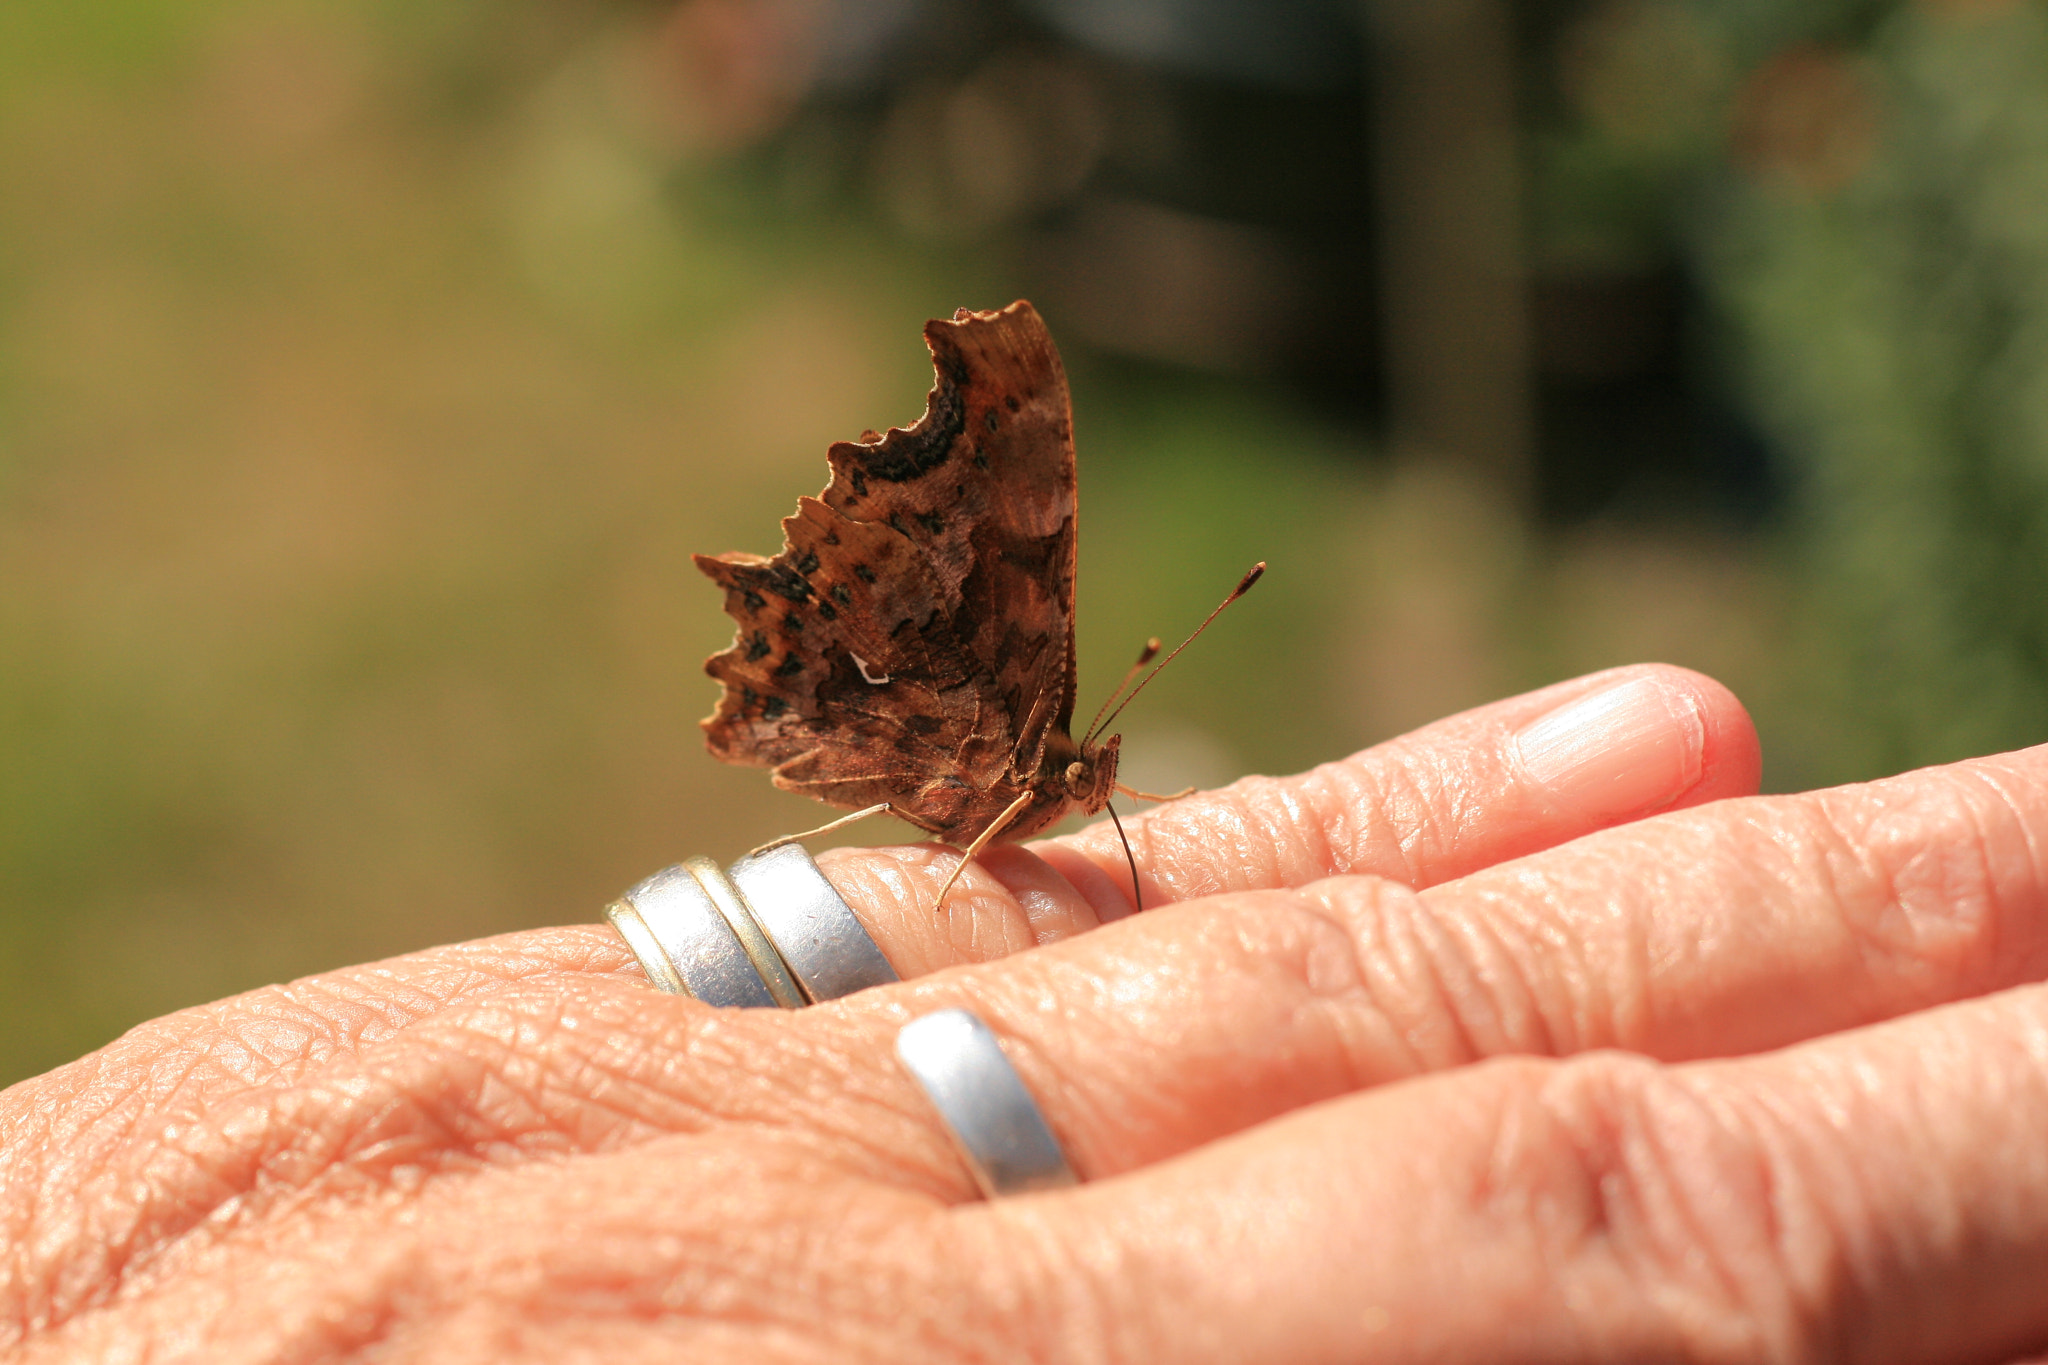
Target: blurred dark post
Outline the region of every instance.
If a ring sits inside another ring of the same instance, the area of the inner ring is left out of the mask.
[[[1526,508],[1532,491],[1532,431],[1529,325],[1522,243],[1513,28],[1507,0],[1365,0],[1374,110],[1378,248],[1390,436],[1397,455],[1455,459],[1496,483],[1507,500]]]

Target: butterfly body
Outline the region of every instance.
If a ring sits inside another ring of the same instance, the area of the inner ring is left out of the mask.
[[[707,660],[706,671],[725,686],[717,711],[704,722],[709,750],[724,761],[771,768],[775,785],[849,809],[888,801],[899,815],[941,840],[965,846],[1011,811],[997,838],[1027,838],[1077,809],[1091,815],[1104,808],[1115,787],[1119,737],[1086,744],[1071,735],[1075,689],[1073,623],[1077,500],[1071,409],[1063,366],[1040,317],[1022,301],[1004,309],[932,321],[924,330],[937,373],[924,416],[912,426],[830,447],[831,480],[819,498],[801,497],[778,555],[695,556],[696,565],[721,586],[738,630],[733,646]]]

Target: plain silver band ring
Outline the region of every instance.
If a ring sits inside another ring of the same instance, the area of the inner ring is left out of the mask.
[[[808,999],[815,1002],[841,998],[866,988],[900,979],[851,908],[800,844],[787,844],[737,861],[727,872]]]
[[[930,1100],[986,1198],[1073,1186],[1078,1180],[1037,1105],[992,1032],[980,1018],[965,1009],[950,1009],[919,1017],[898,1031],[896,1054]]]

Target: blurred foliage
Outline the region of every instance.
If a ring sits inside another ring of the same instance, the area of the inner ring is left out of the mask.
[[[1814,778],[1872,775],[2048,739],[2048,242],[2048,8],[2028,0],[1843,1],[1798,7],[1759,0],[1649,0],[1591,7],[1561,47],[1557,102],[1536,139],[1535,241],[1555,258],[1676,257],[1699,288],[1695,351],[1769,442],[1789,486],[1774,540],[1801,625],[1785,675],[1800,722],[1793,740]]]
[[[1318,252],[1367,237],[1355,184],[1312,202],[1306,161],[1191,180],[1165,134],[1121,164],[1111,124],[1170,107],[1140,78],[1109,83],[1118,103],[1044,105],[1047,82],[1100,90],[1085,62],[997,54],[952,83],[929,42],[901,95],[808,97],[723,24],[747,5],[707,0],[684,18],[730,39],[725,68],[676,67],[677,8],[587,0],[107,0],[13,0],[0,11],[0,1021],[0,1083],[57,1063],[147,1016],[295,974],[465,936],[584,917],[654,866],[806,824],[815,808],[703,756],[694,723],[714,699],[698,664],[731,630],[689,552],[776,548],[776,520],[822,483],[827,443],[918,415],[930,378],[921,320],[1035,291],[1030,213],[1061,231],[1146,223],[1192,255],[1273,266],[1275,236],[1192,217],[1297,195]],[[2042,736],[2048,621],[2042,602],[2048,97],[2042,4],[1632,0],[1544,10],[1528,44],[1529,246],[1534,277],[1683,278],[1686,383],[1770,451],[1789,492],[1754,516],[1686,502],[1627,503],[1546,527],[1455,468],[1379,463],[1360,395],[1186,361],[1258,350],[1193,343],[1171,364],[1087,344],[1087,290],[1046,309],[1073,373],[1082,481],[1081,696],[1099,695],[1146,636],[1188,628],[1256,557],[1272,574],[1126,716],[1128,776],[1154,789],[1304,765],[1510,690],[1634,658],[1661,657],[1716,673],[1752,702],[1778,787],[1849,778]],[[1210,127],[1303,129],[1289,150],[1351,144],[1356,97],[1202,88]],[[971,137],[1014,94],[1057,136],[1001,136],[1040,188],[998,180]],[[1167,204],[1061,213],[1098,163]],[[1369,320],[1315,306],[1306,349],[1357,365]],[[952,171],[982,188],[969,204],[932,192],[931,129],[903,111],[943,109]],[[1151,324],[1162,355],[1216,320],[1195,311]]]
[[[1870,735],[1875,768],[1892,770],[2048,739],[2048,12],[2035,4],[1912,6],[1887,14],[1860,48],[1806,54],[1826,103],[1793,116],[1828,121],[1824,132],[1767,131],[1753,138],[1751,175],[1732,187],[1701,250],[1730,316],[1746,389],[1782,446],[1799,457],[1798,547],[1816,597],[1814,614],[1840,636],[1858,685],[1847,702]]]
[[[561,5],[394,6],[259,4],[96,12],[29,3],[7,12],[21,43],[0,50],[0,657],[0,1080],[48,1067],[155,1013],[309,970],[496,930],[589,916],[644,871],[698,850],[732,850],[812,819],[814,807],[703,755],[694,722],[715,699],[698,666],[731,632],[690,551],[776,547],[778,519],[822,484],[827,443],[918,415],[931,374],[917,331],[926,317],[1009,301],[1015,286],[968,254],[904,250],[828,209],[791,211],[748,165],[682,159],[635,104],[648,15]],[[1144,635],[1187,628],[1260,555],[1304,565],[1333,558],[1359,441],[1233,389],[1126,378],[1074,355],[1086,482],[1083,691],[1107,688]],[[1326,582],[1291,564],[1130,715],[1135,774],[1220,781],[1247,764],[1292,767],[1355,741],[1363,722],[1333,712]],[[1309,472],[1292,480],[1242,456],[1271,448]]]

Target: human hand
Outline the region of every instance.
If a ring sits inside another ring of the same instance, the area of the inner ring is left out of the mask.
[[[917,849],[849,851],[823,861],[909,982],[803,1011],[717,1011],[648,990],[609,931],[576,927],[464,944],[266,990],[154,1022],[91,1057],[0,1095],[0,1232],[9,1247],[0,1346],[12,1359],[1059,1359],[1226,1360],[1704,1358],[1993,1359],[2048,1340],[2047,997],[2043,993],[2048,752],[2032,751],[1799,798],[1750,798],[1755,740],[1733,698],[1696,674],[1634,668],[1489,706],[1294,780],[1258,779],[1147,814],[1132,827],[1150,910],[1082,935],[1122,907],[1123,851],[1099,832],[984,857],[934,921],[927,907],[952,855]],[[1087,1185],[984,1205],[889,1046],[905,1019],[945,1006],[971,1007],[1000,1033]]]

